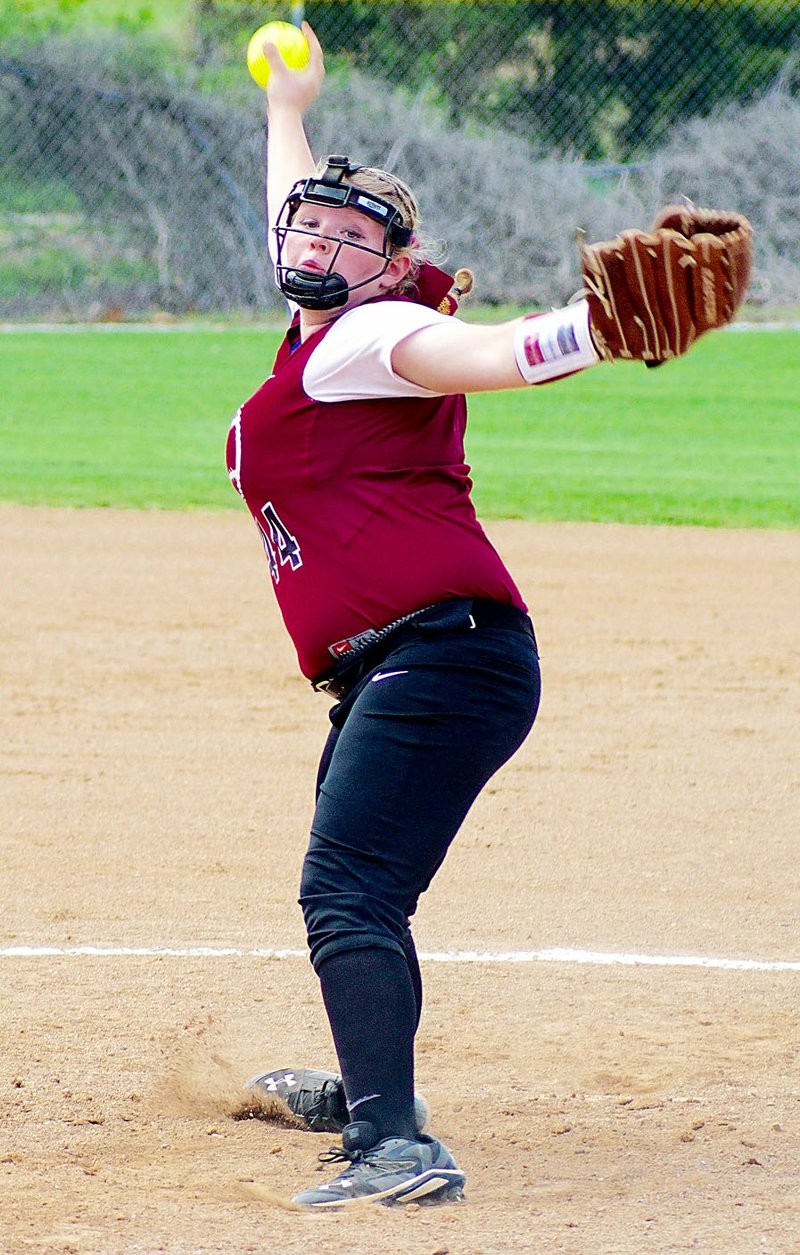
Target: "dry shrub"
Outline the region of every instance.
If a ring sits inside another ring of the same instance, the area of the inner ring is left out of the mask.
[[[686,195],[703,206],[734,209],[747,215],[754,227],[755,263],[750,299],[771,304],[797,304],[800,298],[800,101],[779,88],[750,105],[731,107],[715,117],[690,121],[653,159],[650,170],[652,206]]]
[[[647,227],[659,206],[687,195],[701,205],[744,212],[755,226],[756,262],[750,299],[778,306],[800,302],[800,101],[780,86],[753,104],[731,107],[714,117],[690,121],[648,161],[629,168],[603,169],[570,153],[547,153],[534,141],[499,131],[447,128],[428,101],[393,92],[363,77],[330,87],[311,121],[315,148],[321,152],[345,149],[353,159],[393,168],[417,190],[427,230],[446,242],[450,266],[469,265],[477,275],[477,299],[498,303],[557,304],[567,299],[578,285],[575,228],[584,227],[590,239],[604,239],[627,227]]]
[[[0,167],[38,190],[38,211],[5,216],[9,259],[31,269],[31,279],[0,295],[0,316],[20,318],[39,313],[73,317],[111,306],[125,316],[160,308],[176,312],[284,309],[266,254],[263,212],[263,98],[256,92],[210,95],[175,85],[167,73],[145,73],[109,48],[79,49],[55,44],[41,50],[37,64],[0,73]],[[572,153],[546,151],[537,138],[465,124],[453,129],[429,96],[406,93],[356,73],[343,80],[332,73],[308,121],[313,148],[319,154],[344,151],[355,161],[389,167],[408,180],[419,196],[426,234],[444,242],[447,265],[469,267],[476,273],[476,299],[497,304],[560,305],[580,286],[574,232],[581,226],[591,239],[607,238],[625,227],[646,226],[659,205],[685,194],[706,206],[744,211],[755,227],[756,261],[752,298],[775,306],[800,302],[800,106],[790,81],[751,105],[732,107],[712,118],[688,122],[663,148],[639,166],[601,169]],[[78,279],[36,279],[53,250],[69,261]],[[42,200],[53,180],[69,192],[70,208]]]
[[[467,265],[476,272],[476,298],[497,303],[557,304],[567,299],[579,284],[575,233],[582,226],[594,238],[603,238],[642,217],[642,205],[628,178],[615,179],[613,193],[590,165],[577,156],[547,154],[534,142],[506,132],[470,128],[448,129],[426,98],[387,91],[384,85],[353,75],[346,84],[330,86],[310,122],[315,152],[345,151],[356,161],[389,167],[410,183],[419,197],[426,233],[444,241],[449,266]]]

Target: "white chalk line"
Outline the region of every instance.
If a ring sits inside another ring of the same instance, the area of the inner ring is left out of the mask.
[[[448,951],[418,952],[421,962],[464,964],[506,964],[553,963],[604,966],[641,966],[675,968],[692,968],[743,971],[778,972],[785,971],[800,972],[800,961],[727,958],[693,955],[653,955],[623,952],[599,952],[577,949],[552,948],[539,950],[499,951]],[[21,945],[0,948],[0,958],[78,957],[251,958],[281,960],[307,957],[307,950],[199,946],[173,947],[107,946],[80,945],[70,946],[43,946]]]

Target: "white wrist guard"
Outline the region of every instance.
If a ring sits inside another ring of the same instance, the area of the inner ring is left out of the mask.
[[[523,378],[528,384],[541,384],[570,374],[598,363],[601,359],[594,347],[589,330],[589,303],[584,299],[571,306],[544,314],[527,316],[516,328],[514,342],[516,363]]]

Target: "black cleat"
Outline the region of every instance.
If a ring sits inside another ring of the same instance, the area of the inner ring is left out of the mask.
[[[258,1090],[266,1095],[277,1097],[286,1103],[293,1114],[303,1120],[312,1132],[341,1133],[350,1120],[341,1076],[330,1072],[308,1069],[278,1069],[252,1076],[245,1088]],[[415,1110],[418,1127],[422,1133],[429,1125],[430,1109],[426,1100],[420,1095],[415,1095]]]
[[[330,1072],[307,1069],[278,1069],[273,1071],[254,1075],[247,1083],[246,1088],[256,1090],[268,1096],[275,1096],[285,1102],[293,1114],[305,1122],[308,1128],[314,1132],[340,1133],[349,1121],[349,1116],[342,1082],[339,1076]]]
[[[423,1200],[442,1202],[462,1199],[466,1177],[458,1168],[449,1150],[435,1138],[423,1134],[418,1141],[390,1136],[372,1145],[376,1130],[369,1122],[357,1122],[344,1127],[341,1147],[318,1157],[325,1162],[347,1162],[349,1166],[334,1180],[294,1195],[293,1202],[309,1208],[339,1208],[364,1202],[379,1202],[385,1204]]]

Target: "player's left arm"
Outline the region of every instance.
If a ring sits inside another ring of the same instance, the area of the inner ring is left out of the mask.
[[[391,356],[392,368],[397,374],[415,384],[441,394],[503,390],[556,380],[598,363],[600,359],[590,337],[588,308],[584,300],[563,309],[492,325],[468,324],[454,318],[417,330],[396,345]]]
[[[654,366],[684,354],[703,333],[729,325],[744,300],[752,268],[752,227],[741,214],[699,209],[690,204],[662,209],[650,232],[630,230],[597,245],[580,244],[584,299],[561,310],[489,327],[450,323],[420,329],[397,345],[392,354],[392,369],[404,378],[438,392],[475,392],[548,382],[604,360],[638,360]]]

